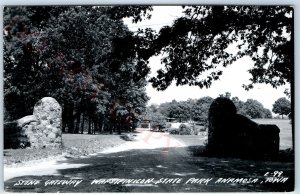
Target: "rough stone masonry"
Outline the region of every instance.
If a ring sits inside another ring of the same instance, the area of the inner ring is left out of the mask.
[[[49,147],[56,148],[61,147],[62,143],[62,133],[61,129],[62,115],[62,109],[58,102],[54,98],[50,97],[44,97],[35,104],[33,112],[33,115],[26,116],[13,122],[4,124],[4,148],[23,148],[27,147],[34,148],[44,148]]]
[[[272,158],[277,157],[279,150],[279,135],[280,129],[275,125],[260,125],[246,117],[237,113],[237,110],[234,104],[229,98],[219,97],[214,100],[211,105],[209,111],[209,121],[208,142],[207,147],[210,152],[219,155],[243,157],[252,158]]]

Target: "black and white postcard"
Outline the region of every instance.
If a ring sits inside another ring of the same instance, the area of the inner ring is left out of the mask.
[[[144,5],[76,5],[68,6],[3,6],[3,50],[4,142],[3,146],[4,188],[6,192],[49,193],[63,192],[76,193],[157,192],[161,193],[220,192],[285,192],[294,191],[295,181],[294,89],[294,8],[290,5],[271,6],[251,5],[176,5],[172,6]]]

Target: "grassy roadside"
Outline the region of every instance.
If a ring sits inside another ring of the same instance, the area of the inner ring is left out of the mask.
[[[52,158],[65,157],[72,157],[74,158],[91,154],[99,152],[105,149],[110,147],[114,147],[122,144],[126,142],[120,135],[106,135],[68,134],[63,134],[63,149],[40,149],[42,150],[35,149],[8,149],[4,150],[4,165],[20,165],[20,166],[29,161],[36,160],[48,160]],[[257,119],[256,122],[262,124],[276,124],[280,129],[280,150],[284,150],[288,149],[292,147],[292,140],[291,125],[289,120],[273,119]],[[203,145],[207,135],[204,131],[199,136],[189,135],[169,135],[176,139],[188,146],[196,146]],[[287,154],[285,151],[283,154],[289,156],[290,154],[287,150]]]
[[[170,134],[170,136],[171,136],[177,140],[183,143],[187,146],[197,146],[204,145],[205,141],[207,138],[207,133],[205,132],[203,132],[199,135],[174,135]]]
[[[52,149],[48,148],[42,149],[4,149],[4,157],[3,159],[4,165],[9,166],[11,165],[16,166],[23,166],[26,162],[36,160],[46,160],[53,159],[61,157],[71,157],[76,158],[81,156],[85,156],[91,154],[96,153],[108,148],[113,147],[120,145],[125,142],[119,135],[91,135],[83,134],[85,135],[79,134],[62,134],[63,142],[63,149]]]

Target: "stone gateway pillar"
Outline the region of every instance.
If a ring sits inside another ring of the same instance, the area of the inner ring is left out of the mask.
[[[210,106],[208,119],[209,123],[208,138],[207,151],[218,156],[232,156],[255,159],[256,158],[274,158],[278,156],[279,150],[279,137],[280,129],[275,125],[260,125],[248,118],[235,112],[237,112],[235,105],[229,98],[219,97],[214,100]]]
[[[16,121],[4,124],[4,148],[23,148],[27,147],[34,148],[60,148],[62,145],[62,109],[58,102],[54,98],[50,97],[44,97],[35,104],[34,108],[33,115],[29,115],[22,118]]]
[[[237,111],[235,106],[234,104],[230,99],[222,97],[218,97],[220,98],[215,99],[210,106],[209,110],[208,119],[209,123],[208,138],[208,143],[207,147],[212,151],[216,152],[222,150],[226,143],[226,138],[228,139],[229,134],[228,133],[230,129],[230,125],[232,125],[231,120],[231,118],[235,115]]]
[[[58,102],[53,98],[51,97],[44,97],[35,104],[33,114],[37,120],[36,126],[34,126],[35,130],[34,138],[33,136],[31,139],[31,147],[60,147],[62,143],[62,132],[61,128],[62,124],[62,109]]]

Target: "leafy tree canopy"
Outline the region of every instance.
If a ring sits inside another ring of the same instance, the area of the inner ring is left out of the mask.
[[[282,97],[275,101],[274,105],[273,103],[273,108],[272,110],[273,112],[283,116],[283,115],[287,115],[291,113],[291,102],[287,99],[284,97]]]
[[[246,114],[247,115],[252,118],[263,118],[265,117],[264,113],[265,115],[265,109],[261,103],[256,100],[250,99],[249,99],[244,103],[243,107],[244,111]]]
[[[206,123],[208,118],[208,114],[210,106],[214,99],[210,97],[206,96],[207,97],[203,97],[197,100],[196,101],[195,103],[190,105],[191,107],[191,116],[193,120],[199,122]]]
[[[227,92],[224,94],[219,95],[220,97],[224,97],[228,98],[232,100],[235,105],[237,109],[237,113],[254,119],[257,118],[272,118],[272,114],[270,110],[265,108],[264,108],[263,104],[253,99],[247,99],[247,101],[245,102],[241,101],[238,97],[233,97],[231,98],[231,93]]]
[[[148,12],[150,12],[154,9],[150,6],[113,6],[106,10],[106,14],[111,18],[115,20],[119,20],[125,18],[132,18],[132,22],[135,23],[142,21],[144,19],[149,19],[151,18],[151,14]]]
[[[4,50],[4,90],[6,111],[10,113],[15,119],[30,113],[35,102],[40,98],[46,96],[55,97],[62,105],[73,104],[78,112],[86,111],[90,117],[110,117],[113,121],[126,122],[135,119],[143,110],[148,99],[145,91],[146,81],[145,76],[140,76],[137,68],[139,63],[131,44],[125,44],[130,42],[131,33],[121,20],[109,14],[111,7],[72,6],[68,7],[5,7],[4,32],[5,45]],[[145,8],[130,7],[126,10],[135,17]]]
[[[250,56],[254,62],[254,66],[248,71],[252,76],[248,85],[242,85],[247,90],[253,88],[253,84],[260,83],[264,83],[269,84],[275,88],[286,83],[291,83],[294,62],[293,23],[293,8],[289,6],[187,6],[182,9],[185,15],[175,20],[172,26],[164,26],[157,35],[148,29],[137,32],[137,37],[143,37],[143,46],[137,45],[139,49],[139,56],[145,60],[154,55],[163,54],[162,62],[165,66],[157,71],[158,75],[149,79],[153,86],[160,90],[164,90],[174,81],[179,85],[195,85],[201,88],[205,87],[209,88],[214,80],[218,80],[222,73],[222,67],[226,67],[238,59],[244,56]],[[237,52],[232,52],[227,48],[231,45],[236,45]]]

